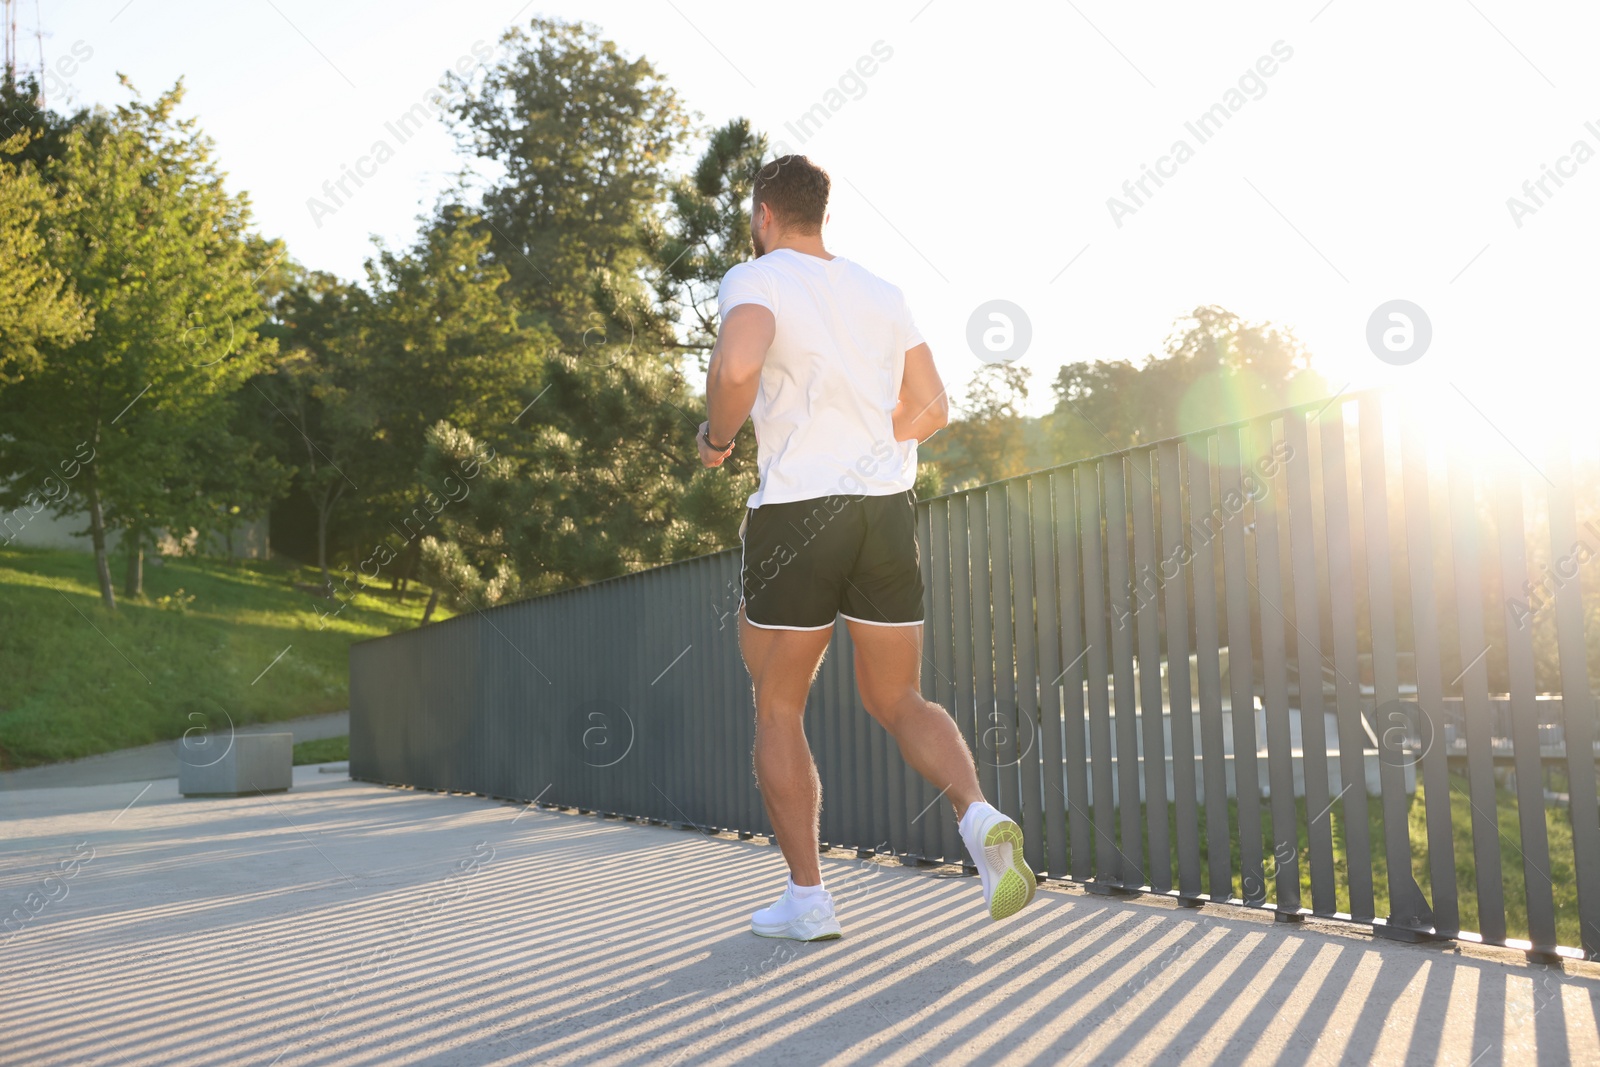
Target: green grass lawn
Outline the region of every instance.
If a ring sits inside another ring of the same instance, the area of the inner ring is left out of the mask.
[[[179,737],[192,729],[219,730],[233,724],[271,722],[348,707],[348,649],[352,642],[418,626],[428,592],[415,587],[402,605],[386,586],[362,592],[345,607],[290,584],[317,585],[318,572],[274,562],[169,559],[160,567],[145,567],[145,596],[131,601],[120,596],[114,614],[101,605],[90,554],[0,547],[0,770],[28,766]],[[339,612],[324,621],[318,613]]]
[[[1553,897],[1558,945],[1581,946],[1570,813],[1565,808],[1547,808],[1544,815],[1550,856],[1547,885]],[[1501,852],[1501,881],[1508,938],[1529,940],[1526,886],[1517,799],[1513,792],[1498,787],[1496,818]],[[1480,932],[1477,879],[1468,784],[1464,775],[1450,774],[1450,796],[1452,843],[1460,926],[1463,931]],[[1408,797],[1407,833],[1413,876],[1427,900],[1433,900],[1426,822],[1425,795],[1419,772],[1416,792]],[[1389,911],[1388,874],[1381,799],[1368,797],[1368,829],[1376,916],[1386,917]],[[1350,914],[1346,828],[1342,804],[1334,804],[1329,812],[1332,822],[1336,910]],[[1256,882],[1264,881],[1267,902],[1276,902],[1277,892],[1269,797],[1261,800],[1261,834],[1264,869],[1256,874]],[[1303,797],[1295,801],[1301,907],[1312,908],[1306,804]],[[1234,899],[1242,896],[1237,802],[1229,799],[1228,813],[1231,886],[1223,890]],[[1202,887],[1210,893],[1205,808],[1198,809]],[[1177,885],[1176,806],[1168,804],[1171,875]],[[1141,855],[1148,855],[1148,826],[1145,807],[1141,805]],[[1112,835],[1121,843],[1119,824]],[[1533,875],[1538,882],[1545,882],[1543,873]]]
[[[349,759],[349,736],[341,736],[296,743],[293,747],[293,765],[301,765],[345,761]]]

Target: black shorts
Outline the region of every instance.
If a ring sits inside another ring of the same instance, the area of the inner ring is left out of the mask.
[[[756,626],[780,629],[823,629],[833,626],[836,614],[861,622],[885,625],[911,625],[923,622],[923,590],[912,490],[880,496],[839,495],[766,505],[748,510],[741,530],[743,601],[747,619]]]

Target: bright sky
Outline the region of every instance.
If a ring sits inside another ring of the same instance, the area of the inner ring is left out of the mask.
[[[1591,310],[1600,279],[1600,71],[1589,54],[1600,30],[1593,4],[1518,5],[1506,0],[1305,0],[1227,4],[901,0],[883,3],[545,2],[518,10],[520,0],[238,0],[225,4],[195,0],[41,0],[47,63],[91,51],[53,95],[95,104],[123,101],[117,71],[150,96],[184,76],[188,107],[215,139],[234,187],[250,191],[260,227],[307,265],[357,277],[374,235],[402,247],[461,164],[440,123],[409,139],[337,213],[314,222],[306,201],[359,157],[454,64],[536,13],[593,21],[628,54],[649,57],[709,126],[739,114],[828,167],[835,181],[828,245],[903,286],[949,384],[960,386],[983,364],[967,346],[967,319],[986,300],[1010,300],[1031,320],[1036,410],[1048,410],[1054,369],[1073,359],[1138,358],[1159,348],[1175,319],[1201,303],[1293,327],[1332,382],[1418,384],[1448,402],[1441,416],[1538,451],[1534,438],[1564,410],[1577,416],[1599,381]],[[1432,345],[1414,364],[1391,367],[1368,348],[1368,317],[1395,298],[1414,302],[1431,319]],[[819,103],[837,106],[803,143],[784,128]],[[1122,189],[1148,166],[1168,175],[1132,200]],[[1202,138],[1186,127],[1219,103],[1227,117]],[[846,77],[874,48],[887,55],[868,78]],[[24,56],[32,56],[32,3],[23,2]],[[1531,209],[1514,218],[1507,199],[1516,195]],[[1114,219],[1110,196],[1137,209]]]

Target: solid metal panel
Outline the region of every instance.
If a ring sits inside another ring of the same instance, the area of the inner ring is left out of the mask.
[[[678,606],[667,596],[667,590],[676,589],[680,600],[699,600],[699,590],[693,580],[693,570],[687,565],[674,574],[669,571],[646,571],[635,579],[634,619],[618,619],[618,627],[630,627],[635,652],[629,665],[621,668],[640,677],[638,701],[627,702],[626,708],[634,727],[634,747],[613,771],[620,771],[635,784],[635,804],[621,810],[650,813],[666,807],[656,787],[667,764],[656,759],[658,725],[673,713],[668,709],[678,688],[678,680],[670,675],[651,686],[651,682],[667,663],[665,630],[672,629],[672,617]],[[558,661],[564,670],[572,670],[579,665],[564,656]],[[598,664],[583,662],[581,670],[594,670]]]
[[[895,742],[865,708],[856,683],[854,662],[855,650],[846,626],[840,625],[831,642],[827,658],[833,661],[833,692],[850,718],[851,756],[851,845],[892,855],[893,849],[887,827],[883,768],[877,762],[886,750],[895,747]]]
[[[867,715],[857,704],[853,676],[840,669],[849,640],[836,635],[825,654],[823,668],[816,685],[825,696],[830,712],[834,735],[837,739],[836,762],[830,791],[823,793],[823,812],[833,811],[837,830],[830,840],[846,848],[871,848],[878,842],[870,838],[873,828],[859,788],[860,776],[859,767],[861,752],[857,744],[857,735]]]
[[[1403,742],[1407,733],[1408,717],[1399,710],[1398,654],[1390,562],[1393,544],[1389,527],[1382,412],[1377,395],[1368,392],[1359,401],[1362,509],[1365,529],[1370,633],[1373,656],[1375,713],[1373,727],[1377,736],[1391,922],[1404,926],[1432,929],[1434,918],[1412,873],[1408,820],[1408,798],[1405,791]]]
[[[1005,482],[987,488],[992,573],[995,705],[986,726],[983,756],[994,766],[998,790],[993,804],[1022,825],[1025,817],[1018,788],[1017,760],[1019,727],[1017,701],[1018,691],[1013,636],[1014,614],[1011,574],[1010,518]]]
[[[870,718],[860,700],[853,671],[853,658],[845,655],[846,648],[853,650],[847,620],[836,619],[836,625],[824,658],[824,672],[819,675],[817,689],[826,709],[833,743],[832,756],[834,760],[831,795],[825,794],[823,800],[825,809],[831,802],[836,808],[835,835],[829,842],[847,848],[870,848],[883,838],[872,838],[872,826],[868,811],[857,794],[857,753],[855,739],[859,719]],[[848,657],[852,663],[852,670],[844,670]]]
[[[721,821],[729,830],[750,830],[750,791],[745,783],[754,777],[751,766],[755,756],[754,707],[746,714],[741,691],[744,686],[744,657],[739,650],[738,628],[725,626],[710,607],[710,599],[725,587],[728,576],[725,556],[706,559],[706,591],[693,605],[705,645],[695,645],[682,660],[698,656],[706,671],[714,673],[718,683],[711,689],[721,697],[723,729],[728,736],[728,759],[721,769],[728,802],[728,813]]]
[[[1189,644],[1187,561],[1183,524],[1184,487],[1181,441],[1171,439],[1159,445],[1157,461],[1160,498],[1162,555],[1155,576],[1164,596],[1167,675],[1175,800],[1174,829],[1177,844],[1179,896],[1190,898],[1201,896],[1201,884],[1193,703],[1188,666]]]
[[[768,822],[753,768],[754,739],[756,724],[751,679],[744,665],[740,640],[739,604],[741,599],[742,571],[741,552],[733,551],[713,557],[715,595],[719,597],[719,606],[713,614],[717,623],[713,639],[720,648],[733,696],[731,706],[741,725],[740,731],[739,762],[736,771],[742,796],[743,828],[752,832],[761,832]]]
[[[1461,456],[1451,455],[1448,474],[1454,551],[1456,604],[1460,662],[1466,664],[1460,676],[1467,743],[1468,794],[1472,811],[1473,857],[1478,895],[1479,931],[1487,943],[1504,943],[1506,928],[1492,748],[1492,721],[1488,698],[1487,643],[1484,636],[1478,534],[1479,519],[1472,476]]]
[[[1431,892],[1435,933],[1452,937],[1460,930],[1443,707],[1443,690],[1438,628],[1438,612],[1434,581],[1437,553],[1431,530],[1428,461],[1420,419],[1402,417],[1402,476],[1417,693],[1423,751],[1421,757]]]
[[[896,740],[876,719],[870,721],[868,750],[869,762],[868,784],[873,821],[882,845],[873,844],[894,855],[904,855],[909,851],[904,832],[904,804],[896,776],[896,767],[903,767]],[[848,653],[839,658],[840,669],[853,675],[856,651],[845,626],[840,625],[832,640],[835,647]],[[862,715],[870,717],[857,696],[857,704]]]
[[[565,608],[571,656],[562,662],[572,665],[577,681],[573,698],[557,708],[562,734],[561,738],[578,804],[595,811],[604,799],[605,775],[594,765],[600,760],[590,755],[589,744],[597,745],[597,754],[604,751],[605,737],[610,732],[610,701],[614,694],[612,678],[595,672],[592,641],[596,629],[595,620],[607,589],[600,589],[588,594],[574,592]],[[601,701],[607,702],[597,722],[580,714]],[[483,636],[492,645],[494,638],[492,629]],[[588,734],[591,727],[599,731],[598,739]],[[492,622],[485,613],[485,622]]]
[[[1149,848],[1147,881],[1156,892],[1170,892],[1172,880],[1163,713],[1163,690],[1160,674],[1160,633],[1151,463],[1152,451],[1141,447],[1128,454],[1127,463],[1131,475],[1126,488],[1130,499],[1134,543],[1132,600],[1136,633],[1146,819]]]
[[[992,742],[989,732],[994,725],[996,712],[996,663],[993,650],[996,611],[994,595],[991,588],[994,571],[990,549],[991,523],[987,490],[979,488],[967,494],[971,552],[972,612],[974,699],[974,720],[973,751],[983,795],[993,803],[998,797],[1000,787],[994,763],[986,747]]]
[[[1554,606],[1560,665],[1563,721],[1581,946],[1589,960],[1600,958],[1600,818],[1594,758],[1595,706],[1587,669],[1581,584],[1571,572],[1578,562],[1586,560],[1596,551],[1594,524],[1586,523],[1583,535],[1578,530],[1574,511],[1573,483],[1566,441],[1559,441],[1552,445],[1545,469],[1554,480],[1548,496],[1551,557],[1557,567]]]
[[[637,669],[642,675],[637,686],[638,698],[627,706],[633,732],[632,749],[619,766],[632,781],[630,806],[619,810],[631,814],[648,814],[656,810],[658,796],[650,783],[659,779],[659,745],[655,735],[666,715],[664,708],[667,696],[674,689],[670,677],[652,686],[655,672],[650,670],[658,655],[656,647],[665,631],[671,629],[670,605],[663,592],[676,578],[682,583],[686,577],[650,570],[640,575],[634,584],[636,599],[631,610],[654,623],[642,629],[635,642]],[[684,590],[689,596],[698,591]]]
[[[1064,754],[1063,787],[1067,812],[1071,878],[1086,882],[1093,874],[1091,830],[1088,808],[1088,761],[1084,707],[1084,661],[1087,651],[1082,632],[1084,607],[1079,585],[1078,516],[1074,474],[1082,469],[1093,475],[1093,467],[1077,467],[1051,474],[1053,508],[1058,566],[1057,575],[1062,642],[1061,657],[1067,665],[1058,681],[1062,704],[1062,734]]]
[[[879,755],[889,740],[884,729],[874,720],[861,703],[854,681],[853,646],[847,637],[835,636],[828,658],[833,661],[836,694],[851,719],[849,735],[852,739],[852,783],[851,807],[856,847],[891,853],[892,845],[888,838]]]
[[[516,703],[515,713],[516,727],[513,754],[517,769],[513,790],[510,795],[525,802],[532,802],[549,780],[545,773],[545,755],[541,739],[538,707],[550,684],[535,673],[518,671],[518,660],[513,656],[509,666]],[[535,603],[524,602],[518,611],[519,631],[525,647],[538,651],[541,658],[548,658],[548,646],[542,643],[539,612]]]
[[[1295,801],[1292,735],[1289,715],[1286,629],[1292,626],[1285,611],[1278,534],[1282,479],[1278,476],[1280,451],[1275,449],[1271,418],[1259,420],[1248,429],[1251,472],[1264,490],[1254,503],[1257,588],[1260,621],[1264,719],[1267,734],[1273,857],[1276,874],[1277,908],[1296,913],[1301,908],[1299,871],[1298,818]]]
[[[618,747],[608,755],[608,797],[602,810],[617,813],[636,811],[640,797],[637,790],[640,761],[638,730],[645,698],[653,677],[646,659],[646,634],[657,625],[649,614],[633,610],[647,584],[637,578],[633,582],[612,584],[597,638],[597,650],[604,647],[604,633],[617,629],[632,615],[635,619],[629,628],[626,667],[619,672],[622,686],[617,698],[624,712],[620,722],[615,723],[611,743]],[[694,599],[693,608],[699,612],[701,601]]]
[[[713,557],[706,561],[703,592],[694,602],[693,609],[701,639],[672,670],[676,670],[691,659],[703,670],[715,676],[715,685],[709,686],[709,692],[717,694],[723,731],[726,735],[726,760],[722,767],[723,792],[728,798],[727,814],[717,821],[729,830],[750,829],[746,817],[746,791],[744,785],[753,753],[746,745],[746,731],[749,727],[739,697],[739,643],[734,636],[739,630],[722,629],[722,621],[708,607],[726,578],[720,558]],[[685,679],[693,677],[693,673],[685,673]]]
[[[1215,540],[1221,529],[1223,514],[1213,503],[1211,484],[1212,466],[1209,455],[1211,436],[1193,436],[1187,442],[1190,505],[1191,569],[1195,610],[1196,684],[1198,692],[1208,869],[1207,895],[1215,902],[1232,899],[1231,833],[1228,821],[1225,736],[1221,704],[1220,655],[1216,593]]]
[[[1307,839],[1313,912],[1332,916],[1337,910],[1330,793],[1328,777],[1320,603],[1316,552],[1310,448],[1304,412],[1288,412],[1284,419],[1284,458],[1294,599],[1302,758],[1307,818]]]
[[[1502,586],[1501,609],[1505,614],[1511,724],[1529,938],[1535,949],[1555,950],[1556,936],[1549,847],[1544,808],[1544,791],[1538,720],[1532,628],[1510,608],[1528,581],[1520,471],[1505,461],[1498,473],[1497,528]]]
[[[1043,832],[1047,864],[1039,866],[1053,878],[1064,878],[1068,870],[1061,723],[1061,627],[1058,602],[1060,583],[1054,554],[1055,538],[1051,477],[1040,473],[1030,480],[1034,586],[1037,603],[1038,667],[1040,711],[1038,749],[1040,759]]]
[[[1024,855],[1032,871],[1045,871],[1045,825],[1040,775],[1041,728],[1038,657],[1038,625],[1027,479],[1016,478],[1005,483],[1013,583],[1013,606],[1017,701],[1014,775],[1019,779],[1020,805],[1027,821],[1021,824],[1024,830]]]
[[[1087,671],[1087,696],[1096,857],[1093,877],[1096,882],[1119,883],[1122,867],[1115,837],[1115,827],[1107,650],[1107,599],[1102,550],[1102,527],[1100,497],[1100,477],[1105,461],[1081,465],[1078,498],[1084,585],[1083,609]]]
[[[670,757],[677,752],[656,753],[661,749],[702,748],[699,736],[685,736],[695,726],[682,720],[688,686],[671,673],[652,684],[673,654],[668,645],[683,632],[685,600],[697,601],[705,594],[698,562],[690,562],[669,572],[654,572],[650,575],[642,609],[658,624],[645,629],[641,643],[641,660],[644,665],[648,711],[634,724],[645,734],[638,739],[649,756],[642,766],[644,815],[668,821],[681,821],[686,817],[673,811],[670,799],[676,787],[670,779],[679,760]],[[568,629],[561,619],[552,619],[553,640],[566,642]],[[564,651],[559,662],[568,667],[572,661]]]
[[[1344,423],[1341,404],[1331,403],[1320,416],[1324,511],[1326,527],[1331,636],[1333,645],[1341,791],[1346,860],[1352,919],[1369,923],[1375,916],[1364,753],[1367,737],[1363,722],[1358,677],[1356,610],[1353,597],[1354,569],[1352,558]]]
[[[693,690],[669,672],[654,689],[671,681],[669,713],[673,736],[672,746],[678,758],[667,761],[650,783],[660,818],[670,823],[699,822],[692,794],[696,783],[703,782],[709,770],[708,764],[722,762],[721,749],[716,746],[719,731],[710,725],[714,710],[695,715],[698,704],[715,704],[714,691],[701,690],[698,701]],[[690,626],[690,606],[684,602],[694,597],[679,596],[670,599],[662,615],[670,622],[651,642],[651,659],[658,673],[683,646],[678,641]],[[703,575],[705,567],[701,561],[693,561],[682,568],[684,581],[694,583],[697,572]],[[706,586],[701,577],[699,586],[703,596]]]
[[[1248,501],[1241,486],[1239,429],[1227,428],[1218,432],[1218,497],[1222,526],[1224,566],[1224,588],[1229,657],[1230,707],[1232,726],[1242,899],[1249,904],[1262,904],[1266,897],[1260,810],[1260,780],[1254,710],[1254,660],[1244,526],[1244,515]]]
[[[597,643],[589,661],[591,669],[599,669],[597,652],[603,648],[607,633],[626,633],[627,646],[617,671],[615,700],[620,704],[623,713],[612,725],[607,741],[611,750],[603,755],[601,762],[605,763],[606,795],[598,810],[614,813],[629,811],[636,807],[634,786],[637,780],[636,731],[644,694],[654,676],[645,660],[644,639],[655,623],[646,614],[630,611],[644,583],[636,580],[628,583],[612,583],[607,590],[608,595],[601,603],[593,635]],[[698,611],[700,602],[694,599],[693,608]]]
[[[1134,699],[1134,652],[1128,550],[1126,490],[1127,464],[1122,454],[1104,460],[1107,581],[1111,636],[1111,662],[1114,684],[1117,800],[1120,814],[1120,880],[1125,887],[1142,887],[1145,883],[1139,781],[1137,714]]]
[[[666,806],[665,819],[677,822],[706,823],[710,811],[722,802],[723,771],[729,758],[723,721],[722,690],[708,677],[695,702],[689,673],[679,673],[700,665],[689,661],[705,650],[698,605],[710,592],[710,569],[705,561],[695,560],[658,575],[662,591],[677,589],[681,595],[662,602],[660,609],[667,626],[652,627],[645,639],[642,671],[647,688],[676,696],[673,702],[678,735],[686,741],[685,760],[670,762],[650,788]],[[683,659],[668,667],[686,645],[693,645]],[[584,665],[591,670],[600,665],[591,662]],[[619,619],[619,629],[628,624]]]

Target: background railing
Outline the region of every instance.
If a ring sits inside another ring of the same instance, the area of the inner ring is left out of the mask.
[[[1507,447],[1482,460],[1435,443],[1392,395],[1367,392],[1054,468],[918,504],[919,537],[927,591],[923,691],[952,712],[974,750],[986,795],[1025,826],[1027,859],[1039,872],[1105,892],[1139,891],[1272,909],[1285,922],[1311,914],[1356,920],[1387,936],[1479,939],[1544,955],[1600,952],[1600,844],[1591,668],[1599,664],[1600,524],[1579,521],[1568,454],[1558,447],[1538,464]],[[488,610],[354,646],[351,657],[351,769],[355,778],[545,802],[684,825],[770,833],[752,771],[753,707],[737,644],[738,556],[729,551]],[[858,704],[849,639],[841,624],[807,704],[806,725],[823,781],[822,840],[833,845],[967,863],[947,801],[902,762],[894,742]]]

